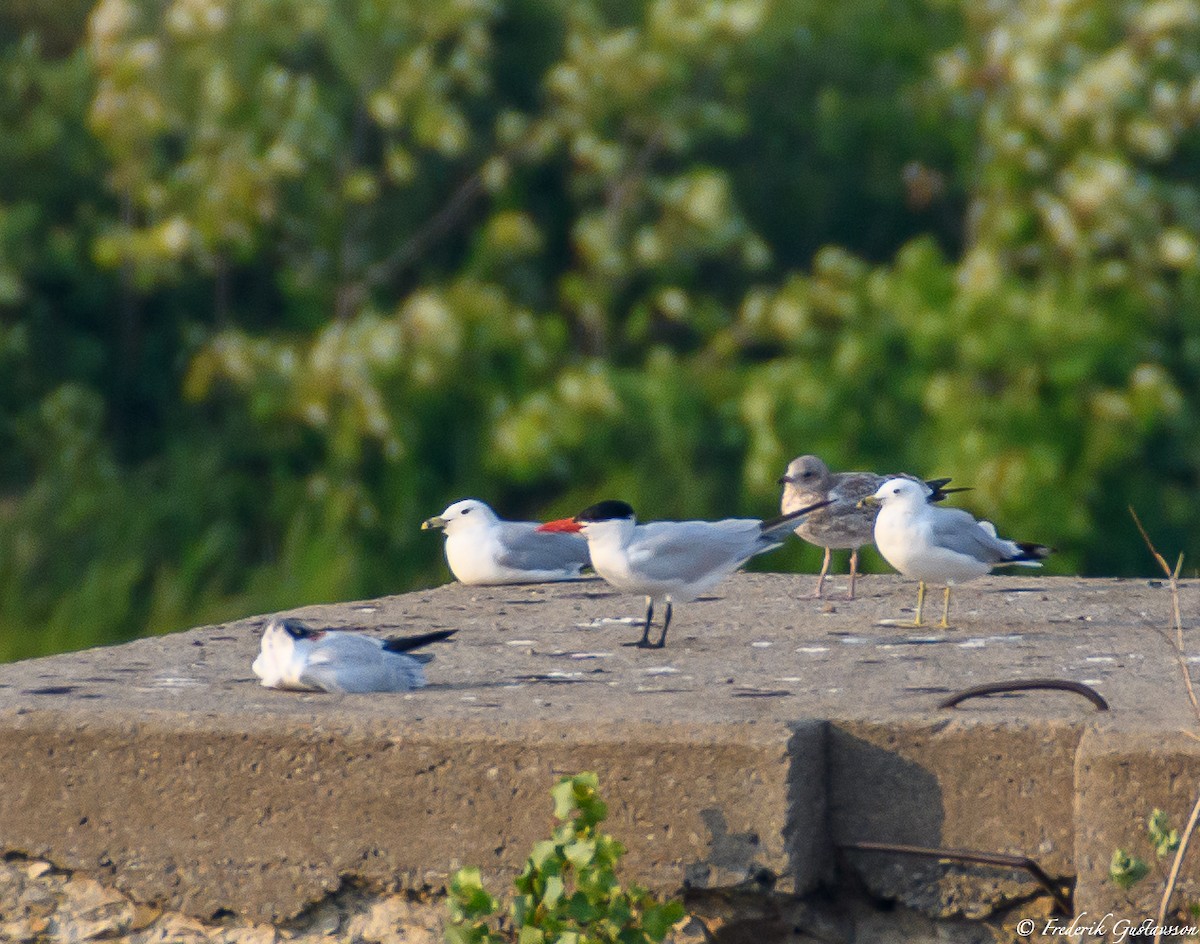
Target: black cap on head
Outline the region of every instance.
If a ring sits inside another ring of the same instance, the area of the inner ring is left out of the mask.
[[[575,516],[574,520],[580,523],[597,522],[622,519],[631,519],[635,517],[634,510],[628,503],[617,500],[604,500],[585,509]]]
[[[279,621],[283,629],[294,639],[302,639],[318,637],[324,633],[322,631],[314,630],[306,626],[302,623],[293,619],[286,618]]]

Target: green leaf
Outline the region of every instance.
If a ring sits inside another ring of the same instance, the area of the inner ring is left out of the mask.
[[[674,925],[680,921],[685,915],[685,910],[681,902],[671,901],[661,904],[649,905],[644,909],[642,917],[642,926],[648,936],[655,941],[662,941]]]
[[[573,783],[571,778],[563,778],[551,789],[551,794],[554,801],[554,816],[562,821],[568,819],[577,807]]]
[[[567,860],[577,868],[582,868],[588,865],[593,861],[596,851],[596,842],[592,840],[576,840],[564,846],[563,852]]]
[[[520,928],[518,936],[518,944],[544,944],[545,940],[545,934],[541,929],[529,925],[525,925]]]
[[[535,843],[530,851],[529,861],[535,869],[541,870],[545,867],[546,863],[558,854],[558,846],[555,842],[547,840],[543,840]]]
[[[582,891],[577,891],[570,898],[565,910],[567,915],[572,919],[581,924],[587,924],[594,921],[603,913],[600,908],[594,905]]]
[[[1162,858],[1177,850],[1180,842],[1180,838],[1177,830],[1170,828],[1166,812],[1156,808],[1152,811],[1147,823],[1147,831],[1151,842],[1154,846],[1157,857]]]
[[[471,920],[491,916],[498,909],[498,902],[483,889],[480,870],[474,867],[459,869],[450,882],[450,905],[453,915],[460,920]]]
[[[549,876],[545,882],[545,887],[542,898],[545,905],[548,909],[552,909],[557,906],[564,892],[564,883],[560,876]]]
[[[1149,866],[1142,860],[1127,853],[1123,850],[1116,848],[1110,864],[1109,876],[1112,881],[1123,889],[1128,889],[1144,878],[1149,873]]]

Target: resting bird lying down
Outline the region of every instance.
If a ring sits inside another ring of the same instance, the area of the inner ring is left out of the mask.
[[[411,690],[425,686],[423,665],[433,659],[432,655],[412,651],[426,645],[447,639],[455,634],[457,630],[445,630],[412,636],[381,639],[357,632],[312,629],[295,620],[276,616],[269,621],[263,633],[260,652],[252,666],[263,686],[271,688],[349,693]]]
[[[450,570],[459,582],[469,585],[495,585],[545,582],[578,579],[581,568],[589,565],[588,544],[582,537],[572,534],[538,532],[538,523],[502,520],[484,501],[465,499],[449,505],[440,515],[429,518],[421,526],[421,530],[442,529],[446,534],[445,553]]]

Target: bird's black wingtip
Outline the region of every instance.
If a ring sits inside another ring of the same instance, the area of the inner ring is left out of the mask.
[[[388,638],[384,641],[383,650],[393,652],[409,652],[430,644],[446,640],[458,633],[457,629],[435,631],[423,634]]]

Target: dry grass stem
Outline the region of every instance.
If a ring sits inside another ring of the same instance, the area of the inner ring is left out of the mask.
[[[1183,554],[1179,557],[1173,570],[1155,547],[1132,506],[1129,511],[1148,549],[1160,566],[1168,581],[1172,599],[1175,636],[1172,647],[1181,670],[1190,702],[1199,724],[1200,711],[1185,654],[1179,591],[1179,578],[1183,563]],[[1200,791],[1198,791],[1192,810],[1176,851],[1158,909],[1154,937],[1156,944],[1162,939],[1162,930],[1185,856],[1200,815]]]

